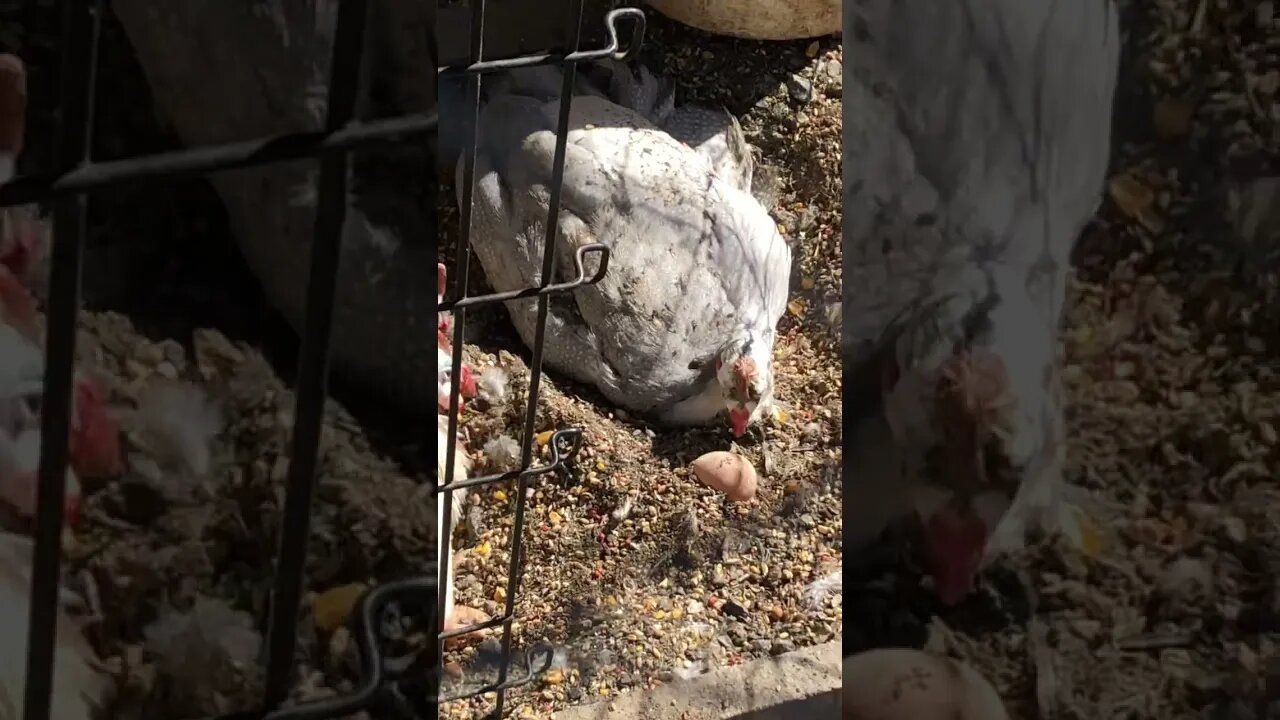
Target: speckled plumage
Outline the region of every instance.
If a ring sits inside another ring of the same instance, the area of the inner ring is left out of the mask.
[[[1017,503],[1059,495],[1063,424],[1056,369],[1057,338],[1072,247],[1100,200],[1109,155],[1111,111],[1120,42],[1117,18],[1109,0],[1062,3],[1015,1],[936,3],[925,0],[872,0],[850,6],[846,17],[844,151],[844,359],[857,381],[845,388],[852,397],[870,400],[870,423],[886,422],[899,446],[895,463],[877,463],[882,472],[857,474],[850,504],[866,518],[850,517],[868,536],[906,507],[900,496],[915,493],[915,510],[939,503],[936,491],[959,492],[957,479],[928,466],[930,451],[943,442],[936,404],[939,370],[961,347],[989,353],[1003,362],[1011,408],[998,445],[1021,487]],[[888,391],[878,385],[884,363],[895,365],[895,382]],[[899,498],[881,503],[859,503],[859,496]],[[898,486],[907,492],[885,492],[884,486]]]
[[[719,133],[713,132],[715,111],[674,112],[646,71],[633,75],[622,65],[604,66],[605,83],[593,85],[590,71],[581,76],[571,115],[557,244],[558,272],[563,279],[572,273],[574,250],[588,243],[605,243],[614,253],[604,280],[551,302],[544,359],[550,368],[599,389],[614,404],[675,424],[707,423],[725,406],[715,376],[714,360],[726,345],[752,337],[751,351],[768,370],[776,323],[786,309],[791,253],[768,213],[749,192],[750,156],[737,124],[724,112]],[[560,75],[556,67],[519,71],[494,81],[482,110],[471,244],[494,288],[504,291],[538,284],[554,149]],[[507,303],[513,322],[526,345],[533,342],[537,305],[530,300]],[[659,124],[672,120],[698,148],[675,138]]]

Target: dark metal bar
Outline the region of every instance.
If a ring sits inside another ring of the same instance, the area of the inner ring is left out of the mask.
[[[29,203],[47,198],[81,193],[129,181],[152,180],[176,176],[203,174],[321,156],[388,143],[398,143],[434,132],[438,123],[437,113],[426,115],[409,115],[375,121],[349,124],[336,130],[289,134],[262,139],[163,153],[117,161],[89,164],[66,173],[23,176],[0,186],[0,207]]]
[[[334,303],[348,198],[349,155],[337,152],[321,160],[314,240],[311,249],[305,320],[302,333],[297,381],[293,441],[273,597],[271,602],[264,701],[266,711],[273,710],[286,700],[292,681],[312,507],[327,386]],[[343,0],[338,7],[327,105],[326,130],[332,133],[348,125],[354,116],[358,96],[361,61],[368,10],[366,0]]]
[[[41,422],[41,442],[28,625],[23,720],[50,720],[61,582],[61,560],[69,439],[73,407],[73,382],[87,199],[82,196],[59,201],[55,209]],[[55,158],[61,170],[89,160],[92,131],[97,55],[103,6],[100,0],[93,5],[69,0],[62,5],[62,60],[59,68],[60,110]]]
[[[475,164],[478,148],[481,78],[478,73],[465,76],[466,86],[466,107],[471,116],[464,122],[462,196],[460,204],[460,224],[462,240],[454,279],[459,283],[459,295],[465,299],[467,294],[471,252],[472,210],[474,191]],[[450,531],[453,521],[452,490],[441,491],[438,486],[435,496],[437,503],[443,504],[438,531],[438,623],[434,645],[433,667],[439,668],[437,678],[443,675],[444,634],[447,606],[447,589],[452,570],[450,559],[452,538]],[[461,372],[455,372],[451,378],[448,414],[448,445],[444,478],[437,478],[437,482],[447,485],[453,477],[456,466],[456,446],[452,440],[457,437]],[[469,52],[472,63],[481,62],[483,53],[486,0],[473,0]],[[466,304],[455,312],[451,352],[452,368],[462,367],[462,353],[466,314]]]
[[[550,286],[555,275],[557,235],[570,117],[577,66],[576,61],[566,60],[563,70],[556,143],[553,159],[553,170],[544,239],[543,262],[539,280],[542,287]],[[512,618],[523,565],[522,551],[528,478],[522,475],[517,482],[517,486],[505,602],[502,648],[503,655],[496,684],[501,688],[507,680],[513,635]],[[527,468],[531,465],[535,425],[537,414],[549,299],[546,294],[537,297],[537,319],[530,366],[530,382],[522,443],[521,468]],[[570,0],[566,26],[569,48],[576,53],[580,45],[583,0]],[[505,704],[506,691],[498,689],[495,713],[500,718]],[[610,31],[616,44],[616,33]]]

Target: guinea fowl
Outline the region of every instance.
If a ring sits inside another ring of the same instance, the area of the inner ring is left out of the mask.
[[[917,514],[922,523],[929,565],[940,599],[951,604],[967,596],[982,565],[1003,550],[1019,547],[1029,523],[1062,532],[1079,546],[1084,535],[1083,515],[1065,499],[1063,407],[1057,367],[1057,338],[1072,247],[1100,201],[1108,161],[1112,104],[1121,36],[1111,0],[1064,4],[1003,0],[938,4],[927,0],[871,0],[847,8],[844,138],[844,283],[844,315],[845,361],[856,380],[846,386],[852,400],[877,409],[852,436],[857,452],[893,456],[860,469],[846,506],[847,524],[863,533],[864,542],[902,512]]]
[[[773,405],[772,355],[777,323],[786,308],[792,254],[765,208],[750,193],[751,159],[740,128],[728,113],[704,108],[674,109],[670,87],[646,71],[611,62],[586,66],[577,84],[570,117],[556,249],[560,280],[569,277],[578,250],[594,242],[608,246],[612,255],[603,280],[550,301],[543,358],[550,368],[599,390],[610,402],[668,425],[701,425],[725,413],[736,437]],[[539,285],[553,164],[561,78],[559,67],[516,70],[491,80],[484,93],[479,127],[471,243],[493,289],[507,291]],[[523,343],[532,346],[536,328],[536,302],[522,300],[505,303]],[[587,258],[588,274],[599,267]]]

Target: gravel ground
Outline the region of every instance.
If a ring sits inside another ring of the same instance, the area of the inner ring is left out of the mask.
[[[755,500],[735,506],[691,477],[687,463],[703,453],[735,446],[723,428],[668,432],[625,416],[586,390],[544,378],[536,431],[575,426],[584,430],[583,454],[566,473],[533,484],[526,519],[526,564],[516,605],[518,647],[545,641],[558,649],[553,669],[540,681],[513,694],[517,716],[541,717],[568,704],[600,700],[666,680],[826,641],[839,634],[842,617],[838,595],[809,599],[806,590],[841,565],[840,386],[837,332],[828,309],[839,300],[840,54],[838,40],[769,44],[710,37],[651,16],[643,62],[663,76],[678,78],[678,101],[722,104],[741,118],[749,140],[761,149],[757,184],[795,251],[793,295],[776,350],[777,395],[788,417],[768,427],[765,444],[753,433],[735,447],[766,474]],[[469,540],[458,546],[458,602],[501,614],[514,504],[511,486],[472,493]],[[527,374],[503,311],[468,314],[468,349],[476,367],[503,366],[514,392],[493,406],[481,402],[462,419],[473,451],[502,436],[518,442],[526,400]],[[449,668],[459,689],[491,681],[498,642],[492,639],[452,654]],[[450,238],[457,238],[451,187],[441,200]],[[445,710],[448,717],[473,717],[478,706],[457,703]],[[499,463],[484,466],[486,473],[509,469]],[[470,292],[484,288],[478,270]]]
[[[1128,38],[1108,199],[1080,246],[1063,344],[1070,430],[1069,479],[1093,492],[1092,512],[1105,532],[1100,557],[1088,560],[1041,541],[1017,562],[996,568],[975,598],[942,614],[912,587],[866,585],[845,595],[859,622],[845,631],[860,646],[907,644],[933,648],[965,659],[995,682],[1016,718],[1270,718],[1280,716],[1274,687],[1280,667],[1276,539],[1280,536],[1280,501],[1273,480],[1278,466],[1276,420],[1280,406],[1274,338],[1277,230],[1273,188],[1264,208],[1247,200],[1268,191],[1257,175],[1280,147],[1276,95],[1280,56],[1272,4],[1174,0],[1126,8]],[[1022,592],[1018,574],[1029,580],[1035,597]]]
[[[909,572],[869,574],[842,601],[856,606],[849,637],[856,645],[923,645],[963,657],[994,681],[1018,718],[1274,718],[1280,624],[1280,500],[1274,487],[1280,402],[1275,355],[1275,216],[1255,175],[1278,157],[1276,94],[1280,49],[1272,2],[1163,1],[1127,12],[1130,54],[1110,199],[1082,244],[1064,345],[1072,438],[1072,480],[1095,492],[1094,508],[1107,531],[1101,557],[1088,561],[1039,542],[1020,561],[992,573],[975,599],[941,614]],[[617,416],[587,391],[547,381],[537,430],[576,424],[585,430],[584,454],[564,474],[537,482],[527,518],[525,575],[517,603],[517,646],[547,641],[560,649],[555,670],[513,695],[515,714],[532,717],[703,669],[825,640],[842,631],[841,598],[809,606],[804,590],[840,564],[839,375],[827,306],[839,297],[839,102],[837,42],[755,43],[706,36],[653,18],[646,61],[681,78],[682,98],[720,101],[741,118],[760,154],[774,212],[796,250],[795,298],[779,344],[779,396],[790,418],[769,430],[768,455],[754,438],[739,449],[768,473],[755,502],[729,506],[684,473],[688,459],[729,444],[721,429],[667,435]],[[178,376],[199,380],[221,404],[226,422],[211,472],[198,483],[158,482],[143,469],[100,487],[88,486],[84,522],[67,550],[73,588],[95,587],[102,615],[86,632],[125,687],[118,718],[173,717],[246,706],[274,547],[292,398],[276,376],[290,366],[289,347],[228,241],[224,218],[206,184],[192,181],[144,191],[120,190],[95,203],[82,347],[86,360],[110,376],[122,417],[150,379]],[[331,407],[302,629],[303,697],[350,689],[354,651],[341,619],[361,586],[411,574],[431,552],[433,532],[422,496],[426,428],[366,412],[348,400],[356,415]],[[460,551],[459,601],[494,611],[504,581],[512,501],[510,489],[476,492]],[[99,144],[107,156],[164,149],[173,142],[153,121],[137,73],[117,37],[108,31],[102,85],[123,102],[104,104]],[[513,392],[464,416],[473,450],[499,434],[514,435],[523,397],[519,348],[503,318],[475,312],[473,361],[507,367]],[[0,42],[29,58],[37,117],[51,106],[54,53],[0,3]],[[466,646],[449,657],[452,681],[464,685],[491,673],[491,644]],[[223,631],[175,645],[191,609]],[[50,138],[39,120],[32,123],[32,158],[38,166]],[[194,652],[212,653],[205,674],[189,673]],[[1015,573],[1031,576],[1035,598],[1021,592]],[[475,709],[458,703],[451,716],[471,717]]]

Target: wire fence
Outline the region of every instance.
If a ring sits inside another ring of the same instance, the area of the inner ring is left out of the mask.
[[[439,304],[438,312],[455,311],[452,342],[452,367],[461,367],[466,309],[524,298],[536,298],[537,318],[531,355],[529,388],[521,438],[520,470],[437,485],[443,495],[443,528],[452,528],[453,490],[516,481],[514,515],[504,608],[500,616],[481,624],[445,632],[441,615],[436,653],[442,657],[445,640],[491,628],[502,627],[501,653],[496,681],[479,688],[441,698],[441,703],[466,699],[490,692],[497,693],[493,717],[502,717],[507,691],[528,683],[552,665],[553,649],[535,646],[525,651],[523,676],[510,679],[514,610],[520,580],[525,507],[529,482],[557,470],[576,455],[582,444],[581,428],[560,428],[550,439],[551,461],[533,466],[533,452],[542,368],[542,358],[550,296],[573,291],[577,287],[598,282],[608,270],[609,250],[602,244],[590,244],[577,249],[571,281],[556,283],[555,252],[572,94],[578,63],[608,58],[627,60],[635,56],[642,43],[645,25],[644,12],[630,8],[613,9],[603,19],[609,42],[603,49],[582,51],[584,0],[568,1],[563,33],[565,53],[543,53],[490,60],[484,60],[485,0],[475,0],[471,5],[469,53],[466,66],[441,68],[441,83],[461,75],[466,86],[462,117],[457,119],[463,129],[459,208],[461,235],[457,266],[451,276],[458,279],[457,299]],[[539,286],[468,297],[471,220],[483,75],[552,63],[562,65],[562,85]],[[448,426],[449,438],[457,435],[460,374],[455,372],[451,381]],[[441,573],[451,573],[447,532],[438,552]],[[455,466],[455,446],[450,443],[444,477],[452,479]],[[620,39],[620,23],[630,21],[631,35],[625,46]],[[588,256],[597,256],[599,269],[588,277],[586,269]],[[445,583],[442,575],[437,606],[445,604]]]
[[[421,576],[380,585],[363,595],[350,619],[363,671],[354,691],[344,696],[284,707],[293,683],[306,559],[327,381],[341,235],[347,209],[350,151],[378,144],[426,142],[439,125],[437,111],[355,123],[369,0],[340,0],[331,59],[327,114],[323,129],[107,162],[94,162],[91,155],[99,42],[106,1],[63,0],[59,94],[53,171],[22,176],[0,187],[0,208],[35,202],[51,204],[54,236],[49,277],[39,476],[22,720],[50,720],[70,424],[88,194],[119,183],[196,175],[313,157],[320,160],[317,206],[295,391],[295,411],[287,489],[267,626],[264,691],[261,706],[226,715],[216,720],[292,720],[338,718],[364,711],[379,717],[435,718],[439,704],[495,691],[494,717],[502,714],[506,690],[528,683],[550,664],[549,655],[539,664],[537,649],[526,652],[522,677],[509,679],[515,597],[519,586],[525,493],[529,481],[559,468],[579,450],[583,438],[579,429],[561,429],[552,437],[550,463],[533,466],[532,448],[548,297],[600,279],[608,268],[608,249],[598,245],[583,248],[576,257],[573,281],[555,284],[554,252],[572,84],[577,63],[609,57],[629,60],[638,50],[644,33],[644,14],[634,9],[617,9],[606,15],[607,47],[580,52],[584,0],[570,0],[565,18],[563,51],[484,60],[485,0],[471,2],[469,63],[440,71],[465,75],[467,91],[462,217],[463,247],[467,249],[482,74],[556,62],[565,68],[541,285],[517,291],[468,297],[469,250],[459,253],[457,297],[437,309],[455,312],[453,362],[459,367],[467,308],[519,298],[536,298],[539,310],[519,471],[437,486],[437,493],[515,480],[518,486],[504,614],[485,624],[440,636],[427,650],[392,658],[379,632],[384,611],[393,606],[427,616],[430,627],[442,629],[443,580],[430,565]],[[456,697],[439,697],[441,650],[447,637],[501,626],[502,656],[497,682]],[[456,375],[450,393],[449,431],[456,433],[459,389]],[[587,254],[599,255],[599,270],[588,278],[584,266]],[[628,43],[620,41],[619,28],[629,19],[632,31]],[[439,571],[448,572],[447,545],[441,544]],[[445,528],[450,526],[452,503],[445,502]],[[446,476],[450,477],[455,460],[451,445]]]

